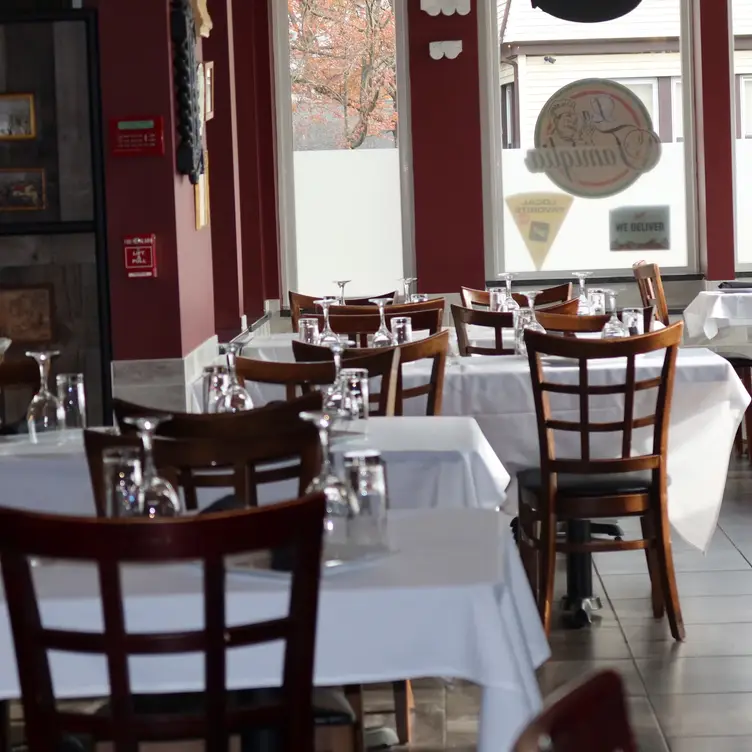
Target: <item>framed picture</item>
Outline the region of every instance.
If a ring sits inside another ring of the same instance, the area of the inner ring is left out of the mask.
[[[205,88],[204,86],[206,104],[205,105],[205,120],[211,120],[214,116],[214,62],[204,62],[205,80]]]
[[[34,95],[25,93],[16,94],[0,94],[0,141],[23,140],[28,140],[36,138],[36,120]]]
[[[200,230],[206,227],[210,224],[210,205],[209,182],[209,160],[208,151],[204,151],[204,171],[199,180],[198,184],[194,186],[195,207],[196,221],[196,229]]]
[[[43,211],[46,207],[46,177],[44,169],[36,168],[9,168],[0,170],[0,212],[23,211]]]
[[[48,343],[54,341],[53,322],[53,298],[52,285],[37,285],[35,286],[26,286],[0,288],[0,333],[13,340],[14,344]]]

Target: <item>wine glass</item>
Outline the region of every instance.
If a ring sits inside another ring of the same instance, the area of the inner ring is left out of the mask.
[[[238,379],[236,369],[237,354],[239,349],[237,344],[230,344],[227,348],[227,366],[229,374],[229,382],[222,392],[221,396],[217,399],[215,412],[220,413],[234,413],[251,410],[253,406],[252,400],[248,392]]]
[[[332,353],[335,370],[333,383],[327,388],[324,399],[324,409],[331,411],[339,416],[344,414],[344,392],[341,375],[342,354],[346,348],[355,344],[345,337],[338,337],[336,342],[332,342],[328,345]]]
[[[57,374],[56,381],[57,393],[64,415],[64,429],[81,429],[86,428],[86,404],[84,375],[80,373]]]
[[[609,320],[605,325],[602,331],[602,338],[617,338],[629,336],[629,330],[619,319],[616,306],[616,301],[617,293],[613,290],[606,290],[607,293],[611,315]]]
[[[325,298],[314,301],[322,310],[324,319],[324,327],[319,336],[318,345],[327,346],[331,343],[339,340],[339,336],[333,332],[330,326],[329,319],[330,307],[339,301],[335,298]]]
[[[591,271],[576,271],[571,274],[579,279],[579,294],[578,315],[587,315],[591,313],[591,308],[586,287],[586,283],[588,278],[592,277],[594,273]]]
[[[386,324],[385,313],[385,306],[391,302],[389,298],[374,298],[369,300],[369,302],[378,306],[380,317],[380,327],[373,336],[371,344],[373,348],[394,346],[394,339],[389,329]]]
[[[413,277],[404,277],[399,280],[403,286],[403,302],[407,303],[410,301],[411,291],[413,283],[417,283],[417,278]]]
[[[500,310],[504,312],[513,312],[519,310],[520,306],[515,300],[512,293],[512,282],[516,275],[513,273],[502,273],[497,276],[505,281],[506,294],[502,299]]]
[[[172,417],[171,416],[151,417],[140,417],[126,418],[125,422],[137,429],[143,448],[142,480],[138,492],[139,508],[142,515],[151,518],[179,516],[185,511],[180,498],[174,488],[168,481],[157,474],[153,456],[153,448],[155,433],[159,425]]]
[[[326,515],[324,523],[324,530],[331,540],[342,542],[347,540],[347,528],[350,520],[355,516],[354,499],[352,491],[346,482],[334,472],[330,448],[330,430],[334,419],[330,412],[324,411],[300,412],[300,419],[312,423],[318,431],[322,454],[322,464],[320,472],[311,482],[306,490],[306,494],[323,492],[326,499]]]
[[[48,383],[49,379],[50,360],[61,353],[57,351],[28,351],[25,355],[34,359],[37,363],[40,373],[40,386],[39,390],[32,399],[27,410],[27,421],[30,439],[34,443],[38,443],[40,434],[61,430],[65,424],[65,415],[64,410],[59,400],[49,389]]]
[[[345,294],[345,286],[352,280],[338,280],[334,282],[336,283],[340,289],[338,304],[343,306],[346,305]]]
[[[525,331],[530,330],[545,334],[546,332],[542,325],[537,321],[535,309],[535,298],[539,295],[541,291],[528,291],[521,294],[526,295],[528,302],[528,307],[519,309],[515,323],[515,349],[518,355],[526,355],[527,351],[524,338]]]

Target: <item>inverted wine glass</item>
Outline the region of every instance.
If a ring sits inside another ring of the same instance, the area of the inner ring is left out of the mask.
[[[371,346],[375,348],[378,347],[388,347],[394,345],[394,339],[392,334],[387,326],[385,316],[385,308],[391,302],[389,298],[373,298],[368,301],[378,306],[380,318],[380,324],[379,328],[374,334],[372,338]]]
[[[541,291],[529,291],[521,293],[525,295],[528,301],[528,307],[520,309],[518,313],[515,332],[515,348],[518,355],[526,355],[527,351],[524,339],[525,332],[529,330],[545,334],[546,332],[543,326],[537,320],[535,309],[535,300]]]
[[[512,283],[516,275],[513,273],[502,273],[497,276],[505,281],[505,286],[506,294],[502,297],[500,310],[504,312],[513,312],[519,310],[520,306],[514,298],[512,292]]]
[[[340,416],[345,414],[344,407],[344,390],[341,377],[342,365],[342,354],[346,348],[355,344],[345,337],[338,337],[338,341],[329,343],[329,347],[332,353],[335,371],[333,383],[327,388],[324,398],[324,409],[330,411],[336,416]]]
[[[218,413],[236,413],[251,410],[253,407],[253,402],[247,390],[240,382],[237,375],[236,366],[237,356],[239,348],[237,344],[230,344],[227,348],[227,366],[229,374],[229,382],[226,386],[217,400],[215,410]]]
[[[525,328],[534,331],[545,334],[547,332],[542,325],[538,322],[535,309],[535,300],[537,296],[541,294],[542,291],[538,290],[536,291],[527,291],[523,293],[527,298],[529,307],[532,312],[532,321],[528,323]]]
[[[587,280],[595,274],[591,271],[578,271],[571,274],[579,280],[579,292],[578,315],[589,315],[591,312],[591,306],[586,287]]]
[[[339,341],[339,336],[332,331],[329,321],[330,311],[330,307],[339,302],[336,298],[322,298],[313,302],[322,309],[324,320],[324,327],[319,336],[318,344],[324,346],[329,346],[330,343]]]
[[[352,280],[338,280],[334,282],[336,283],[340,289],[338,304],[343,306],[346,305],[345,292],[345,286]]]
[[[403,286],[403,302],[408,303],[410,299],[413,284],[417,282],[417,278],[413,277],[404,277],[399,280]]]
[[[616,301],[617,293],[613,290],[606,290],[611,315],[610,318],[603,328],[602,333],[602,338],[620,338],[629,336],[629,331],[619,318],[616,305]]]
[[[156,430],[161,423],[169,420],[171,416],[151,417],[145,417],[126,418],[125,422],[135,427],[142,442],[143,452],[142,480],[138,492],[139,508],[142,516],[152,518],[180,516],[184,511],[184,507],[178,494],[170,482],[158,475],[153,458],[153,447]]]
[[[49,390],[49,372],[51,359],[59,355],[60,351],[28,351],[25,355],[34,359],[39,367],[40,377],[40,385],[39,390],[32,399],[27,410],[27,420],[29,435],[32,442],[37,443],[41,434],[62,430],[65,424],[65,414],[61,403],[55,394]]]

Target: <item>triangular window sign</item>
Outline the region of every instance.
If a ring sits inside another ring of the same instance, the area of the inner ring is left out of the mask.
[[[590,23],[609,21],[623,16],[631,12],[640,4],[641,0],[532,0],[532,6],[560,19],[571,22]]]

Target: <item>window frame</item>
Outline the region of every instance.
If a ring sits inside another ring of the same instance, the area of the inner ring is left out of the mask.
[[[746,83],[752,84],[752,74],[739,74],[739,80],[738,99],[737,106],[739,107],[740,119],[740,139],[752,139],[752,122],[747,123],[746,112]],[[746,131],[749,125],[750,131]]]
[[[684,129],[683,104],[684,98],[683,94],[684,88],[682,77],[671,76],[671,103],[672,125],[672,141],[675,143],[684,143]],[[676,123],[681,123],[681,135],[677,134]],[[681,87],[681,95],[677,92]]]
[[[652,110],[651,117],[655,129],[658,130],[660,119],[660,108],[659,81],[657,76],[655,77],[623,77],[609,79],[629,88],[630,84],[650,85],[652,89]]]

